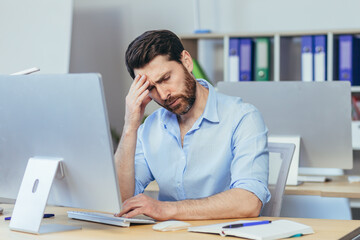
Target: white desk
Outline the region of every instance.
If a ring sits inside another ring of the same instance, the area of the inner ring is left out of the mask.
[[[218,235],[208,234],[192,233],[184,230],[173,232],[157,232],[152,230],[152,225],[134,225],[129,228],[125,228],[89,222],[73,220],[68,218],[66,212],[70,208],[54,207],[47,207],[45,212],[50,213],[55,213],[55,218],[48,219],[44,219],[42,223],[48,223],[67,224],[71,225],[82,226],[82,230],[78,230],[40,235],[36,235],[12,231],[8,227],[9,221],[0,220],[0,239],[20,240],[37,239],[59,240],[100,239],[104,240],[109,239],[143,240],[143,239],[174,240],[184,240],[189,239],[194,240],[201,239],[205,239],[209,240],[214,239],[224,240],[224,238]],[[338,239],[352,231],[360,226],[360,220],[335,220],[315,219],[293,218],[285,218],[290,220],[309,225],[314,229],[315,234],[304,236],[298,239],[304,240],[309,239],[315,239],[319,240],[324,239]],[[227,220],[195,221],[187,221],[193,226],[212,224],[238,220],[236,219],[229,219]],[[11,215],[13,205],[9,204],[0,204],[4,209],[4,213],[0,218]],[[274,220],[283,218],[278,218],[262,217],[260,218],[250,218],[247,220],[266,219]],[[233,237],[226,237],[226,239],[240,239]]]

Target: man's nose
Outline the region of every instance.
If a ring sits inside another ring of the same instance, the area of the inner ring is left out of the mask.
[[[165,88],[161,86],[158,86],[157,89],[159,96],[162,101],[165,101],[169,96],[170,95],[168,90]]]

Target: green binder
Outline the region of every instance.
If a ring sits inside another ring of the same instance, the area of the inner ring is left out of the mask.
[[[270,78],[270,42],[269,38],[256,38],[255,45],[256,43],[255,50],[255,80],[258,81],[268,81]]]
[[[193,70],[192,72],[195,78],[198,79],[203,79],[207,81],[211,84],[212,84],[211,82],[202,68],[196,59],[192,59],[193,61]]]

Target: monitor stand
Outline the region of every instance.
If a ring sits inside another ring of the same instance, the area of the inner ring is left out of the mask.
[[[53,181],[57,173],[60,174],[60,178],[64,176],[62,169],[61,158],[43,157],[31,157],[28,162],[18,195],[16,200],[9,227],[12,230],[36,234],[48,233],[53,232],[81,229],[81,227],[76,227],[67,225],[51,224],[47,224],[41,225],[41,223]]]

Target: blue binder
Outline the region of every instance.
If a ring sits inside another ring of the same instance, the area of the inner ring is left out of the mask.
[[[314,43],[314,53],[313,51],[314,57],[314,80],[317,81],[326,81],[327,77],[327,36],[325,35],[317,35],[313,37]]]
[[[353,86],[357,85],[358,87],[360,84],[360,66],[359,68],[360,60],[360,40],[351,35],[340,35],[339,38],[339,80],[344,81],[350,81]]]
[[[314,68],[313,47],[313,36],[302,36],[301,39],[301,77],[302,81],[307,81],[305,82],[313,81],[314,79]]]
[[[239,52],[240,48],[239,47],[240,39],[236,38],[230,38],[229,43],[229,81],[232,82],[236,82],[240,80],[239,68],[240,66],[240,56]]]
[[[248,38],[241,38],[240,41],[239,45],[240,61],[239,71],[240,77],[240,81],[248,81],[253,80],[253,70],[252,72],[253,66],[253,50],[252,39]]]

